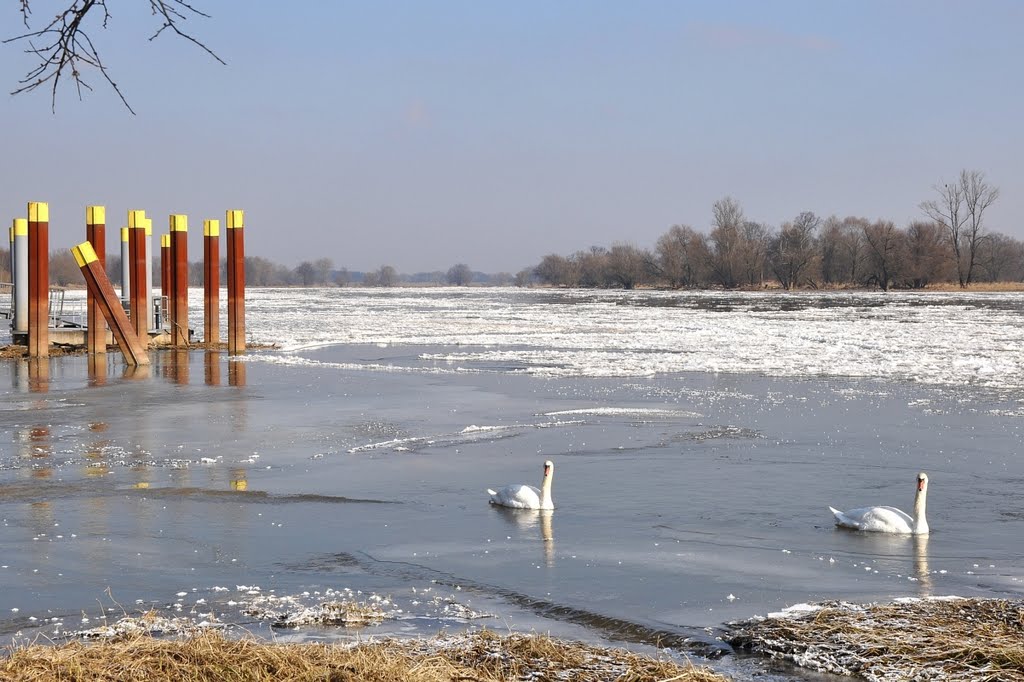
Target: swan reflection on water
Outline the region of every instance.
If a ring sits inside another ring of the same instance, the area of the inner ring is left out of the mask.
[[[547,566],[554,566],[554,540],[552,522],[554,510],[540,510],[516,509],[498,506],[491,507],[508,523],[524,534],[537,527],[543,548],[544,561]]]
[[[851,547],[850,556],[870,563],[874,568],[905,576],[916,582],[921,597],[931,596],[933,586],[929,566],[929,557],[928,553],[929,535],[894,535],[879,533],[857,533],[849,535],[854,543]]]

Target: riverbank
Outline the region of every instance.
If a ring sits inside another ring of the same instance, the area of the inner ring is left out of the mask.
[[[163,639],[139,634],[118,640],[93,642],[74,641],[57,646],[34,645],[14,648],[0,662],[0,677],[10,681],[56,679],[69,682],[103,680],[169,680],[259,682],[273,680],[334,680],[352,682],[438,682],[460,680],[481,682],[569,679],[579,682],[618,680],[633,682],[723,682],[728,679],[702,667],[666,658],[659,659],[614,648],[599,647],[538,635],[498,635],[490,631],[421,639],[387,639],[353,644],[275,644],[250,638],[232,639],[215,630],[205,630],[184,639]]]

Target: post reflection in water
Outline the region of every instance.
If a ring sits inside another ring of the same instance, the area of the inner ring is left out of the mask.
[[[104,459],[106,450],[110,444],[109,439],[99,439],[91,441],[87,444],[85,452],[85,459],[86,459],[84,472],[87,477],[97,477],[105,475],[107,471],[107,465]],[[90,433],[97,434],[101,434],[107,431],[109,425],[104,422],[93,422],[88,425]]]
[[[205,352],[204,357],[205,383],[208,386],[219,386],[221,382],[221,353],[212,350]]]
[[[48,392],[49,388],[50,372],[49,358],[37,358],[27,360],[28,370],[28,388],[30,392],[43,393]]]
[[[246,362],[235,359],[230,359],[228,365],[228,381],[230,386],[237,387],[242,387],[246,386]]]
[[[107,353],[92,353],[88,355],[88,378],[90,386],[102,386],[106,384],[108,368],[107,361]]]
[[[45,479],[52,477],[53,472],[53,465],[51,457],[53,452],[53,446],[51,438],[51,432],[49,426],[32,426],[22,433],[19,440],[22,445],[20,456],[29,464],[32,478]]]
[[[243,492],[247,490],[247,473],[245,469],[241,468],[233,468],[230,472],[230,486],[232,490]]]
[[[128,380],[142,380],[149,379],[151,375],[151,365],[134,365],[126,364],[122,376],[123,379]]]

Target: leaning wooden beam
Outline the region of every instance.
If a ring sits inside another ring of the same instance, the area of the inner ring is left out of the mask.
[[[135,366],[149,364],[149,358],[145,347],[139,340],[115,293],[113,288],[90,242],[86,241],[72,248],[71,250],[85,278],[88,289],[96,300],[128,364]]]

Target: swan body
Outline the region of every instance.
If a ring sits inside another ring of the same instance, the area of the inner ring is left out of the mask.
[[[925,513],[928,477],[923,471],[917,478],[917,491],[914,504],[914,516],[910,515],[897,508],[889,506],[873,506],[844,511],[829,507],[835,518],[836,525],[840,527],[869,532],[877,532],[893,534],[927,535],[929,531]]]
[[[549,510],[554,508],[551,496],[551,487],[554,464],[550,461],[546,461],[544,465],[544,471],[541,488],[523,484],[514,484],[506,486],[498,490],[488,489],[491,504],[505,507],[521,509],[532,509]]]

